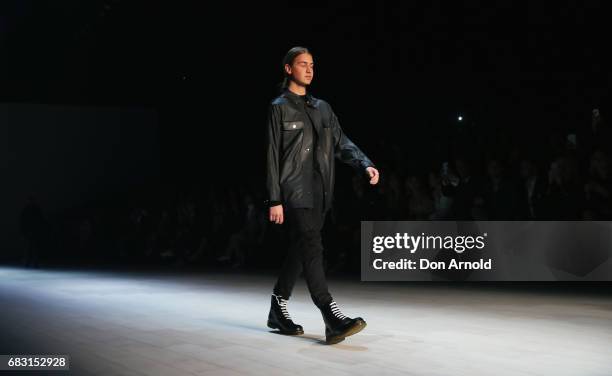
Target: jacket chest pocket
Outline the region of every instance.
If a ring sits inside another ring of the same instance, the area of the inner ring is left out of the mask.
[[[296,155],[299,155],[299,151],[304,137],[303,133],[304,127],[304,121],[283,121],[282,126],[282,136],[283,149],[285,153]]]
[[[283,130],[285,131],[289,131],[303,129],[304,125],[304,122],[302,121],[284,121],[283,124]]]

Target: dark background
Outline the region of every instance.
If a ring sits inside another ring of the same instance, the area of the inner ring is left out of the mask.
[[[527,145],[537,154],[542,143],[537,142],[555,131],[564,136],[590,126],[592,108],[599,108],[605,116],[610,100],[609,14],[601,2],[566,1],[548,5],[477,2],[457,3],[430,1],[415,5],[382,1],[370,4],[350,1],[308,2],[268,2],[262,4],[120,1],[25,1],[2,1],[0,21],[0,101],[6,104],[57,105],[121,112],[139,109],[155,114],[148,129],[137,131],[159,148],[151,152],[145,181],[180,191],[198,191],[208,186],[262,189],[264,180],[264,123],[268,103],[277,93],[277,85],[281,80],[281,60],[288,49],[300,44],[312,49],[316,66],[312,93],[331,103],[345,131],[376,163],[381,161],[386,139],[399,142],[405,163],[395,167],[403,172],[436,167],[462,145],[458,142],[439,142],[464,131],[463,137],[486,139],[493,150],[510,142]],[[124,182],[124,191],[133,193],[143,181],[126,182],[124,173],[113,173],[114,166],[106,166],[106,178]],[[142,155],[142,145],[136,137],[117,137],[133,155]],[[29,143],[7,143],[15,153],[36,153]],[[58,149],[72,148],[75,140],[60,137],[53,141]],[[32,188],[24,184],[22,197],[11,197],[5,188],[3,198],[20,202]],[[98,194],[98,201],[117,195],[117,191]],[[346,182],[351,172],[343,167],[340,180]],[[21,183],[17,175],[5,177]],[[137,176],[142,169],[134,168],[131,172]],[[20,157],[13,166],[21,167]]]
[[[555,6],[473,2],[461,4],[433,1],[410,5],[399,2],[378,2],[374,5],[349,1],[294,3],[283,2],[234,6],[193,2],[87,1],[3,1],[1,34],[2,54],[0,101],[98,105],[149,106],[160,111],[164,174],[188,178],[207,178],[212,170],[233,175],[261,159],[253,158],[259,150],[266,105],[276,93],[274,85],[280,81],[280,61],[287,50],[296,44],[312,48],[317,67],[312,91],[332,104],[348,132],[367,149],[368,139],[380,133],[405,137],[413,146],[417,134],[460,113],[489,129],[520,128],[524,132],[536,131],[535,127],[575,127],[581,122],[588,122],[591,108],[607,105],[610,75],[607,37],[609,16],[601,2],[559,2]]]

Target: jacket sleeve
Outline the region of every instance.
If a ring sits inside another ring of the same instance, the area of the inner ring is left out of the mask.
[[[338,121],[337,117],[330,106],[331,126],[333,134],[335,147],[335,157],[342,162],[349,165],[360,173],[365,173],[365,169],[368,167],[375,167],[372,161],[349,139],[343,131]]]
[[[281,203],[281,195],[279,179],[280,179],[279,160],[280,139],[281,119],[280,107],[275,105],[271,104],[268,111],[266,130],[266,181],[267,197],[266,202],[267,206],[274,206]]]

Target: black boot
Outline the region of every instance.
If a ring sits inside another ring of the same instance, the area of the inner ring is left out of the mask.
[[[287,310],[287,300],[278,295],[272,294],[271,301],[271,306],[268,319],[267,326],[274,329],[278,329],[280,333],[291,335],[304,334],[302,326],[294,324]]]
[[[366,322],[361,317],[353,318],[348,317],[342,314],[335,301],[332,302],[319,308],[320,308],[326,327],[326,344],[334,344],[342,341],[349,336],[357,333],[366,327]]]

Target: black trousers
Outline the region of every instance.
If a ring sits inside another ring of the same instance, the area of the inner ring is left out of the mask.
[[[300,273],[303,272],[312,300],[319,307],[328,304],[333,300],[328,290],[323,264],[323,249],[321,232],[327,213],[324,209],[323,185],[320,174],[315,170],[313,182],[313,188],[314,208],[290,208],[285,211],[285,221],[289,228],[290,246],[279,276],[273,290],[274,294],[282,296],[286,299],[290,297],[296,281]]]

